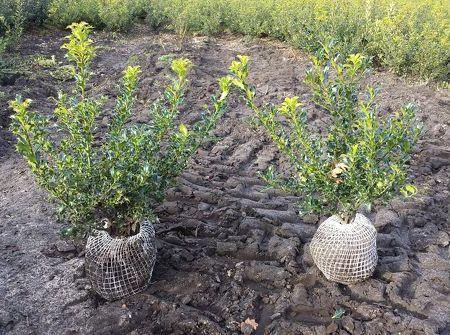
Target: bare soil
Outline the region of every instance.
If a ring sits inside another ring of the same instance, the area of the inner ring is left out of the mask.
[[[433,85],[408,81],[381,70],[372,72],[367,83],[383,86],[379,104],[383,113],[391,113],[403,103],[413,101],[421,107],[420,117],[427,129],[412,162],[411,175],[421,194],[411,199],[396,199],[387,207],[377,208],[369,215],[378,229],[379,262],[373,278],[362,283],[347,286],[327,281],[314,265],[308,251],[308,245],[321,219],[313,216],[299,217],[296,212],[296,198],[266,189],[256,173],[272,164],[287,165],[261,131],[253,130],[248,121],[251,114],[235,97],[216,132],[218,140],[203,147],[179,180],[179,186],[170,191],[167,201],[156,208],[162,222],[156,226],[158,241],[158,257],[151,286],[143,293],[116,302],[105,302],[92,293],[85,275],[82,246],[58,238],[59,227],[44,192],[38,189],[27,166],[14,150],[13,138],[8,129],[10,112],[7,101],[19,94],[34,100],[34,108],[49,113],[58,90],[69,90],[72,82],[54,78],[54,70],[29,65],[24,73],[2,82],[0,106],[0,334],[130,334],[251,334],[242,324],[249,317],[259,324],[254,334],[450,334],[450,91],[437,91]],[[299,95],[304,102],[310,99],[310,91],[302,82],[309,63],[308,57],[284,45],[267,40],[250,40],[227,36],[216,39],[197,37],[181,40],[174,35],[138,28],[127,35],[95,34],[94,38],[101,49],[94,66],[99,93],[115,97],[122,69],[128,64],[139,64],[142,68],[136,122],[147,122],[146,108],[161,90],[168,64],[158,59],[163,55],[171,54],[190,58],[195,65],[183,110],[184,122],[192,122],[216,88],[216,78],[227,73],[227,67],[238,53],[251,56],[251,79],[256,85],[261,100],[278,103],[287,95]],[[66,32],[48,31],[28,34],[18,50],[22,63],[39,55],[52,56],[66,65],[60,45]],[[323,126],[324,113],[310,104],[312,124],[320,131]],[[345,309],[344,318],[335,321],[331,318],[337,308]]]

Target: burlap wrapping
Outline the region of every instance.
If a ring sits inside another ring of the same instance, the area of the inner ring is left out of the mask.
[[[365,280],[371,276],[375,269],[378,260],[376,244],[376,230],[370,221],[363,214],[356,214],[355,220],[349,224],[343,224],[338,216],[333,216],[324,221],[317,230],[310,244],[310,252],[315,263],[328,280],[345,284],[349,284]]]
[[[112,300],[117,299],[140,292],[147,287],[150,282],[154,265],[155,263],[157,250],[155,244],[155,231],[152,224],[145,220],[141,225],[139,234],[126,238],[112,238],[106,231],[98,231],[87,239],[85,262],[87,276],[90,280],[93,288],[99,295],[108,300]]]

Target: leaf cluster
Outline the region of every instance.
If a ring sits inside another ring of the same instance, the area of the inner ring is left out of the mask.
[[[145,0],[50,0],[48,14],[50,22],[58,26],[64,26],[73,22],[86,21],[98,28],[105,28],[111,31],[125,31],[129,29],[136,20],[144,15],[146,2]]]

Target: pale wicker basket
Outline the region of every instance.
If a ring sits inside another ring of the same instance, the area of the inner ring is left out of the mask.
[[[141,225],[139,234],[126,238],[113,238],[105,231],[97,231],[87,240],[85,261],[86,273],[91,282],[92,289],[105,299],[110,300],[114,300],[137,293],[145,289],[149,285],[151,278],[154,265],[156,260],[155,231],[152,224],[145,220]]]
[[[344,284],[350,284],[362,281],[370,277],[373,273],[376,267],[378,259],[376,243],[377,232],[370,220],[361,214],[356,214],[355,220],[348,224],[344,224],[338,216],[333,216],[324,221],[317,230],[310,244],[310,251],[314,262],[328,280]]]

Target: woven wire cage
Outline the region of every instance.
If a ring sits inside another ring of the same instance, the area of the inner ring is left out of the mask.
[[[99,295],[108,300],[112,300],[117,299],[137,293],[145,289],[149,285],[151,278],[154,265],[156,260],[155,231],[152,224],[145,220],[141,225],[139,233],[133,236],[125,238],[113,238],[105,231],[98,231],[93,235],[88,238],[86,248],[85,265],[87,275],[91,282],[92,287]]]
[[[363,214],[356,214],[355,220],[351,223],[344,225],[338,216],[333,216],[324,221],[317,230],[310,244],[310,252],[315,263],[320,270],[325,276],[329,280],[345,284],[349,284],[362,281],[370,277],[373,273],[377,264],[378,259],[376,243],[376,230],[370,221]]]

